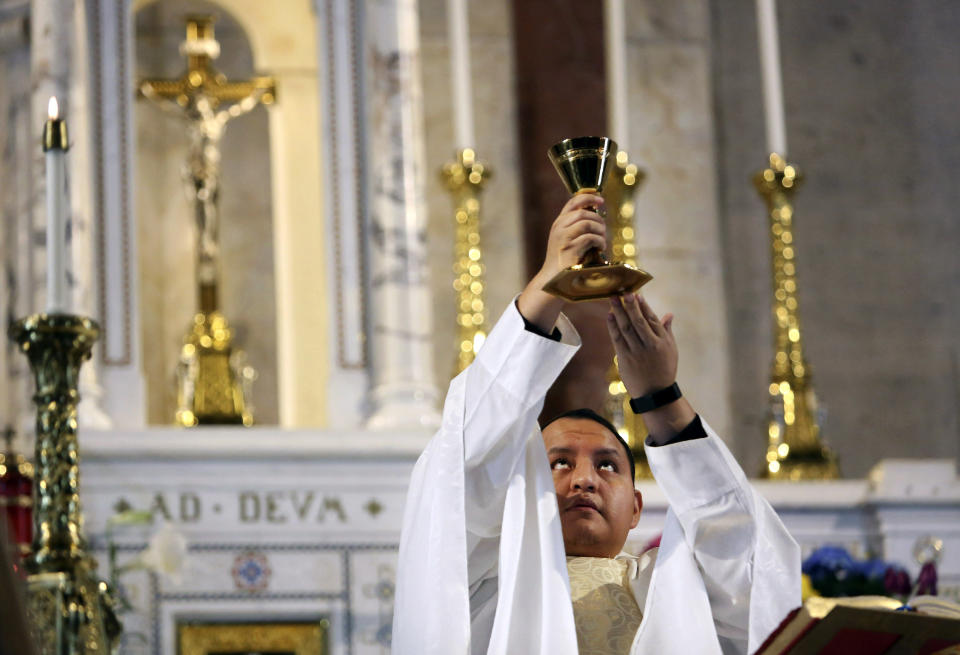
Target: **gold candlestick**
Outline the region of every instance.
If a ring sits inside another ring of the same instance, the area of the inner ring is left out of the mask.
[[[615,166],[611,173],[604,194],[610,218],[610,249],[612,258],[634,269],[638,268],[634,226],[635,208],[634,196],[647,174],[630,161],[626,151],[618,151],[615,160]],[[642,418],[630,409],[630,398],[620,377],[615,356],[607,375],[608,395],[604,409],[608,419],[618,428],[631,450],[635,460],[636,479],[651,479],[652,475],[642,444],[648,433]]]
[[[37,406],[35,475],[34,484],[34,529],[31,551],[24,562],[27,578],[27,610],[36,643],[41,653],[61,655],[106,655],[112,651],[121,629],[113,610],[113,600],[106,585],[96,577],[96,563],[87,552],[81,529],[82,523],[79,493],[79,459],[77,433],[78,378],[82,363],[90,357],[92,347],[99,334],[99,326],[88,318],[65,314],[31,316],[11,325],[9,335],[28,357],[37,384],[34,399]]]
[[[454,244],[453,287],[457,295],[458,350],[454,374],[459,374],[473,361],[488,332],[486,305],[484,300],[485,288],[480,229],[480,192],[492,173],[477,160],[475,150],[467,148],[457,152],[457,160],[444,166],[442,176],[454,198],[456,227]]]
[[[769,389],[770,413],[768,424],[768,446],[765,464],[761,473],[762,477],[787,480],[834,479],[840,476],[835,454],[820,441],[820,423],[810,367],[804,356],[798,311],[796,262],[796,247],[793,234],[793,212],[792,196],[801,179],[800,172],[775,152],[769,156],[770,166],[756,175],[753,182],[767,204],[770,220],[773,266],[773,307],[775,352]]]

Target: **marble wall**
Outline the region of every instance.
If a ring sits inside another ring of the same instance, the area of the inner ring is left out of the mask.
[[[182,339],[197,308],[194,272],[195,228],[192,211],[182,187],[181,170],[187,151],[187,135],[182,121],[140,100],[135,104],[137,217],[140,261],[140,291],[149,424],[172,423],[176,401],[174,374]],[[228,124],[222,143],[221,196],[222,310],[235,331],[234,346],[244,350],[259,376],[254,386],[255,421],[270,425],[278,423],[276,306],[267,111],[262,107]],[[214,63],[230,79],[245,79],[255,72],[250,45],[243,31],[226,11],[212,4],[184,0],[149,4],[136,14],[136,77],[176,78],[182,75],[186,61],[177,52],[185,34],[184,17],[191,12],[208,12],[219,16],[215,27],[222,54]]]
[[[492,324],[526,283],[523,260],[519,158],[517,146],[515,83],[510,6],[507,0],[468,2],[472,61],[472,75],[478,156],[492,171],[492,176],[481,196],[481,235],[486,276],[488,319]],[[455,294],[452,285],[454,219],[453,200],[441,179],[440,170],[455,154],[445,0],[420,0],[420,11],[426,148],[427,152],[426,198],[429,215],[428,241],[431,281],[434,292],[434,361],[437,385],[444,391],[453,374],[457,355]]]
[[[32,133],[30,82],[29,35],[26,12],[11,8],[13,4],[0,1],[0,120],[0,233],[0,256],[2,260],[0,279],[0,313],[4,325],[37,310],[32,291],[42,281],[29,256],[30,248],[38,233],[32,222],[31,210],[37,189],[23,161],[29,162],[34,148],[39,149],[37,138]],[[28,452],[32,449],[30,433],[32,415],[29,394],[30,375],[27,360],[6,337],[5,329],[0,346],[0,429],[10,426],[19,430],[16,448],[21,452]]]
[[[838,453],[844,476],[861,476],[881,457],[958,457],[960,453],[960,331],[959,186],[953,180],[960,158],[960,126],[955,115],[960,96],[960,4],[944,1],[849,0],[838,4],[803,0],[779,3],[789,156],[807,175],[796,197],[796,232],[801,322],[815,385],[826,411],[825,437]],[[765,390],[771,357],[770,261],[764,211],[748,179],[766,161],[753,1],[714,0],[711,4],[718,154],[731,344],[734,415],[739,456],[747,466],[760,460],[764,443]]]
[[[715,124],[711,98],[709,5],[703,0],[683,0],[667,3],[648,0],[626,3],[627,62],[631,160],[646,169],[647,179],[636,194],[636,229],[639,264],[655,276],[643,292],[656,311],[675,313],[674,330],[680,351],[678,381],[685,394],[705,419],[730,444],[737,443],[740,435],[731,430],[729,358],[720,221],[716,204],[718,181],[714,146]]]

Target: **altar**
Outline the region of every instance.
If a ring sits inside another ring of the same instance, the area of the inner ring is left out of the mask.
[[[102,576],[109,578],[108,549],[113,542],[119,566],[137,559],[165,521],[184,537],[187,546],[181,570],[173,576],[137,568],[119,576],[120,587],[132,606],[120,615],[124,625],[124,654],[176,655],[181,631],[192,626],[219,626],[223,631],[209,643],[227,644],[225,635],[242,635],[238,626],[259,626],[260,637],[244,637],[251,648],[268,632],[282,637],[298,624],[322,623],[330,655],[387,655],[390,651],[395,565],[406,489],[412,466],[430,436],[428,432],[313,431],[223,427],[196,431],[161,428],[137,431],[89,432],[84,434],[83,491],[87,533]],[[841,545],[859,559],[870,555],[905,565],[914,578],[919,568],[912,551],[918,540],[929,535],[942,540],[944,557],[939,566],[941,595],[960,599],[960,482],[953,462],[932,460],[883,460],[867,479],[792,483],[755,481],[757,488],[771,502],[806,554],[824,544]],[[630,535],[626,549],[638,552],[660,532],[667,507],[654,481],[642,481],[644,508],[640,524]],[[114,526],[107,537],[107,521],[121,510],[150,510],[155,520],[150,525]]]

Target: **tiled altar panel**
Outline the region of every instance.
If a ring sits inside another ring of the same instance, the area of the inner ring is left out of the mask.
[[[151,430],[135,434],[87,433],[82,479],[86,529],[105,577],[107,556],[105,527],[118,502],[167,518],[188,541],[187,563],[179,583],[161,575],[137,571],[123,575],[122,583],[136,609],[122,615],[127,633],[124,652],[174,655],[177,624],[186,620],[273,621],[329,620],[328,641],[331,655],[388,654],[396,555],[405,493],[410,470],[428,435],[352,435],[229,429],[195,431]],[[157,526],[131,526],[114,529],[121,564],[132,561],[145,547]],[[382,445],[385,438],[393,442],[394,450]]]
[[[177,625],[194,621],[239,623],[309,621],[325,620],[329,623],[327,642],[331,653],[379,654],[388,652],[392,609],[393,569],[397,545],[368,543],[310,544],[268,543],[248,541],[214,543],[190,543],[189,564],[182,583],[174,583],[161,576],[140,571],[123,577],[123,586],[136,610],[123,613],[124,633],[121,654],[172,654],[176,652]],[[241,589],[235,584],[232,572],[237,560],[255,556],[269,568],[269,582],[264,590]],[[125,544],[121,561],[131,561],[147,544]],[[102,547],[95,551],[104,572],[106,555]]]
[[[174,655],[177,622],[191,619],[239,621],[330,620],[329,644],[333,655],[385,655],[389,650],[395,565],[407,483],[414,462],[429,434],[348,433],[223,428],[189,431],[164,428],[127,434],[84,432],[82,483],[86,528],[104,573],[106,561],[105,524],[118,501],[165,516],[188,538],[188,563],[180,583],[138,570],[121,579],[136,610],[123,614],[130,654]],[[960,488],[952,462],[917,463],[884,462],[883,475],[867,480],[797,483],[755,482],[758,491],[771,502],[806,554],[823,543],[842,545],[859,558],[875,552],[916,572],[911,550],[918,537],[931,533],[945,540],[944,557],[940,567],[941,594],[960,597]],[[666,510],[664,496],[653,482],[643,482],[644,515],[628,541],[628,550],[638,550],[661,531]],[[116,529],[120,564],[130,561],[145,548],[156,525]]]

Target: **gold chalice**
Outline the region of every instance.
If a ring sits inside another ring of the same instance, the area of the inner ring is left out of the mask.
[[[572,302],[594,300],[634,292],[653,278],[649,273],[626,264],[607,260],[601,249],[594,247],[585,253],[580,263],[558,273],[542,288],[549,293]],[[564,140],[548,149],[548,155],[570,194],[601,193],[610,167],[614,166],[617,144],[607,137],[578,137]]]

